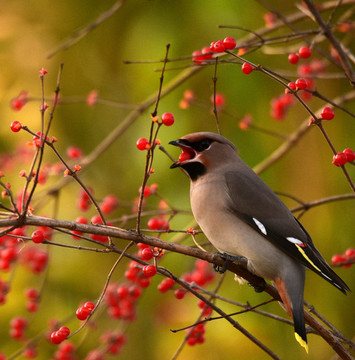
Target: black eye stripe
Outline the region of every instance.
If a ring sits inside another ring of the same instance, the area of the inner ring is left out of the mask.
[[[209,148],[209,147],[213,141],[214,140],[208,139],[204,139],[200,141],[192,144],[193,149],[194,149],[199,152],[201,152]]]

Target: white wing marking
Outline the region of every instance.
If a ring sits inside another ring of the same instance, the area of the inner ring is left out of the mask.
[[[259,221],[255,218],[253,218],[253,220],[258,227],[261,232],[265,235],[267,235],[267,232],[265,226]]]
[[[292,237],[286,237],[287,240],[294,244],[300,245],[304,243],[300,240],[296,238]]]

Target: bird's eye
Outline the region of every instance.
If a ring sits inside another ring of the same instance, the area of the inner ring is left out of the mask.
[[[196,144],[196,150],[198,151],[202,151],[208,149],[211,144],[213,141],[209,139],[203,139],[203,140]]]

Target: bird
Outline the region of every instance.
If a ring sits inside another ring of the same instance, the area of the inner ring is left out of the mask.
[[[239,261],[252,273],[271,281],[277,289],[286,310],[293,319],[296,340],[303,346],[308,354],[308,348],[303,306],[304,302],[305,270],[310,269],[345,294],[350,290],[346,284],[330,267],[315,246],[307,231],[270,187],[240,158],[233,143],[221,135],[210,132],[195,132],[168,143],[180,148],[182,152],[177,160],[169,168],[182,168],[190,178],[190,200],[192,212],[199,226],[209,241],[219,252]]]

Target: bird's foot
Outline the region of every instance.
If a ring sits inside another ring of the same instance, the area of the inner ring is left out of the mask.
[[[226,271],[228,264],[228,262],[234,262],[239,264],[244,265],[248,262],[247,258],[246,258],[242,256],[236,256],[230,255],[226,253],[217,253],[218,255],[224,259],[223,265],[221,266],[214,264],[213,267],[215,271],[222,274]]]
[[[248,283],[248,285],[253,287],[255,292],[260,293],[264,291],[265,289],[266,283],[264,279],[260,278],[260,282],[257,284]]]

